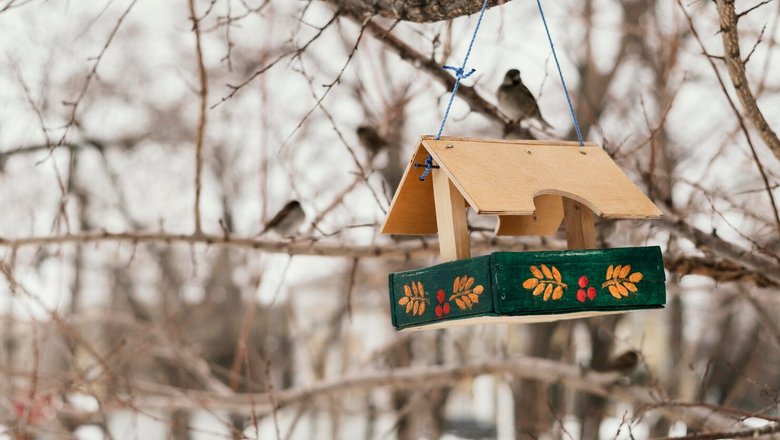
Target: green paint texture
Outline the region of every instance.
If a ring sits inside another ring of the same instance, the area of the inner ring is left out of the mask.
[[[550,315],[550,320],[555,320],[557,315],[580,312],[614,312],[658,308],[662,308],[666,301],[665,278],[660,247],[636,247],[599,250],[575,250],[528,252],[499,252],[488,255],[441,264],[428,268],[389,274],[389,286],[392,323],[397,330],[441,322],[484,316],[513,316]],[[458,285],[465,288],[460,291],[454,285],[456,279],[462,280]],[[414,290],[412,284],[423,287],[422,294],[419,289]],[[552,293],[559,287],[558,294]]]

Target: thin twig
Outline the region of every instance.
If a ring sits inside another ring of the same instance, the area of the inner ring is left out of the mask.
[[[94,59],[92,67],[86,78],[84,85],[75,99],[71,102],[65,102],[72,108],[67,122],[64,127],[64,131],[57,145],[61,145],[65,143],[70,128],[75,124],[77,116],[77,112],[80,104],[85,96],[91,83],[97,76],[97,71],[103,57],[124,21],[138,0],[132,0],[131,2],[117,21],[100,52]]]
[[[195,193],[194,208],[195,234],[198,235],[202,234],[202,229],[200,208],[201,200],[203,159],[202,155],[207,118],[208,102],[208,75],[205,67],[202,49],[200,23],[195,8],[194,0],[188,0],[190,13],[190,17],[193,23],[193,32],[195,36],[196,50],[196,56],[198,64],[198,70],[200,86],[199,92],[200,104],[200,112],[197,130],[196,139],[195,170]]]
[[[299,56],[307,50],[307,48],[319,38],[327,28],[335,22],[339,16],[339,12],[337,10],[327,23],[320,28],[317,33],[302,46],[290,51],[281,54],[269,63],[256,71],[242,82],[237,84],[228,84],[228,88],[232,91],[217,102],[211,106],[212,109],[216,107],[235,96],[239,91],[272,68],[279,62],[288,57],[294,57]]]

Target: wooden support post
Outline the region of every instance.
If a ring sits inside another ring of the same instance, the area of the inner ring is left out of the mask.
[[[566,235],[569,249],[596,249],[596,239],[594,221],[591,210],[580,202],[564,197],[564,214]]]
[[[447,175],[439,169],[433,169],[432,174],[436,216],[440,246],[441,262],[447,262],[470,257],[469,235],[465,200],[458,190],[450,181]]]

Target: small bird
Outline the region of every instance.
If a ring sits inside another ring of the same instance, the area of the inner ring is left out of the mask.
[[[375,127],[368,125],[362,125],[357,128],[356,133],[361,144],[370,154],[373,157],[378,154],[381,150],[387,146],[387,142],[379,133]]]
[[[552,125],[547,122],[542,116],[539,108],[534,96],[526,86],[522,82],[519,69],[510,69],[507,72],[501,85],[498,89],[497,94],[499,109],[517,123],[534,118],[546,128],[553,129]]]
[[[274,231],[282,237],[293,237],[306,219],[306,215],[300,203],[296,200],[292,200],[285,205],[267,224],[260,235],[262,235],[269,231]]]
[[[630,376],[635,372],[640,363],[641,358],[639,353],[633,350],[629,350],[611,359],[606,368],[602,371],[607,372],[615,372],[625,376]]]

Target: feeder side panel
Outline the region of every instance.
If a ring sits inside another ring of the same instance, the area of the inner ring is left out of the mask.
[[[495,316],[494,308],[492,280],[490,268],[490,256],[478,257],[441,264],[427,268],[396,273],[389,275],[391,316],[394,327],[398,329],[435,323],[445,320],[449,321],[480,316]]]
[[[609,312],[626,310],[662,307],[665,303],[665,277],[660,247],[638,247],[600,250],[528,252],[518,253],[501,252],[493,254],[495,272],[496,310],[500,315],[521,315],[558,314],[590,311]]]

